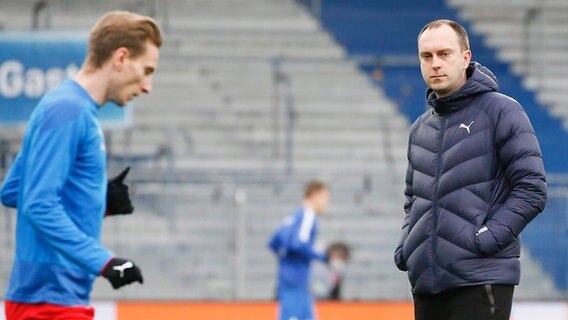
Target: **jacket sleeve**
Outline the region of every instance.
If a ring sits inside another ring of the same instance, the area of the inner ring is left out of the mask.
[[[316,251],[313,247],[313,241],[312,237],[315,238],[316,230],[314,230],[315,226],[315,216],[313,215],[304,214],[299,228],[295,228],[292,233],[288,244],[286,249],[291,252],[293,252],[311,260],[327,261],[327,257],[325,253],[320,252]]]
[[[516,104],[506,109],[500,116],[496,126],[495,139],[500,168],[511,187],[511,191],[507,199],[485,224],[487,228],[478,230],[476,241],[481,251],[487,255],[493,255],[513,243],[528,223],[544,210],[547,196],[547,191],[545,174],[541,150],[536,135],[526,114],[520,105]]]
[[[57,251],[87,270],[94,275],[98,275],[107,262],[112,258],[112,253],[102,247],[98,240],[85,234],[69,216],[61,202],[61,192],[73,167],[77,152],[88,125],[86,112],[82,110],[66,110],[66,115],[56,111],[47,111],[43,118],[35,123],[29,139],[25,166],[26,170],[23,181],[22,200],[19,213],[21,217],[27,219],[42,237]],[[52,108],[52,110],[62,110],[62,108]],[[69,113],[78,113],[74,115]]]
[[[405,182],[405,190],[404,192],[406,199],[404,206],[404,210],[405,214],[402,226],[402,234],[397,247],[395,251],[395,263],[399,270],[403,271],[407,271],[406,262],[403,257],[402,249],[406,240],[408,236],[409,230],[409,214],[413,204],[413,193],[412,189],[413,171],[412,167],[409,162],[408,164]]]
[[[4,206],[12,208],[17,208],[17,203],[21,172],[21,162],[20,155],[18,155],[15,160],[6,177],[3,183],[1,193],[1,201]]]

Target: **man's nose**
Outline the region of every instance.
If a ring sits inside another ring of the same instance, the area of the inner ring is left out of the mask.
[[[142,92],[146,93],[147,94],[151,93],[152,89],[152,81],[150,80],[146,80],[148,81],[143,82],[141,88]]]
[[[432,59],[432,67],[433,69],[437,69],[441,67],[441,59],[435,56]]]

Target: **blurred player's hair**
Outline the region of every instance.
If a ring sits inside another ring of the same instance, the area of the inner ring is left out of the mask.
[[[122,47],[128,49],[131,57],[135,57],[144,53],[146,41],[150,41],[159,48],[162,44],[162,34],[156,22],[153,18],[126,11],[112,11],[102,16],[91,30],[88,50],[87,63],[95,68],[99,68],[110,58],[114,51]]]
[[[337,253],[342,255],[346,262],[350,259],[351,252],[350,248],[346,243],[338,241],[331,244],[327,247],[326,252],[328,256],[330,256],[334,253]]]
[[[313,180],[309,182],[308,182],[305,188],[304,193],[304,198],[309,198],[314,194],[315,194],[324,190],[328,190],[328,187],[322,182],[317,180]]]
[[[458,37],[458,40],[460,44],[461,49],[465,51],[466,50],[470,50],[469,38],[467,32],[463,26],[456,22],[452,20],[446,19],[441,19],[430,22],[423,27],[419,33],[418,40],[424,32],[429,29],[434,29],[446,25],[450,26],[455,32]]]

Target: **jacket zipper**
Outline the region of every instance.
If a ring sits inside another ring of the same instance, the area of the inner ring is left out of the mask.
[[[446,124],[446,119],[440,115],[441,123],[438,139],[438,146],[436,161],[437,161],[436,168],[435,184],[434,195],[433,200],[435,204],[433,214],[433,233],[431,238],[433,254],[432,257],[432,269],[434,285],[434,291],[437,292],[438,283],[437,282],[437,258],[436,254],[437,250],[438,217],[439,213],[438,198],[439,200],[439,182],[441,174],[442,161],[441,160],[443,143],[444,139],[444,135]]]
[[[500,309],[497,307],[495,297],[492,289],[492,285],[488,284],[487,284],[485,285],[484,286],[485,290],[488,297],[488,301],[489,301],[491,315],[495,315],[495,312]]]

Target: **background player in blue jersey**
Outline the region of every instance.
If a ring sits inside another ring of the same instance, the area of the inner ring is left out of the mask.
[[[314,243],[317,236],[318,228],[317,216],[324,213],[329,203],[329,191],[324,183],[317,181],[311,181],[305,188],[303,205],[295,212],[286,218],[283,223],[276,231],[270,240],[269,247],[277,255],[279,264],[278,279],[279,320],[308,320],[315,319],[314,300],[310,291],[310,265],[312,260],[328,261],[325,253],[317,252],[314,248]]]
[[[29,121],[22,148],[2,187],[2,203],[19,209],[16,234],[16,254],[6,298],[7,320],[41,319],[93,319],[94,311],[90,306],[89,295],[96,276],[104,276],[115,289],[134,282],[143,282],[141,271],[131,260],[115,257],[113,253],[100,245],[101,222],[105,214],[131,210],[128,202],[125,207],[107,202],[106,155],[104,137],[95,113],[108,100],[122,106],[138,95],[152,91],[152,75],[157,66],[162,38],[160,30],[153,19],[133,13],[116,11],[106,14],[96,24],[90,33],[88,55],[84,64],[74,80],[67,80],[44,96],[35,109]],[[109,183],[110,189],[109,196],[124,191],[123,179],[126,175],[127,170]]]

